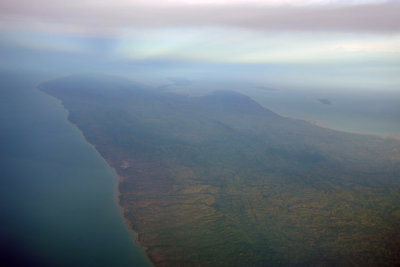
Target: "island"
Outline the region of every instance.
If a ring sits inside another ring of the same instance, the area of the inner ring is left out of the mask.
[[[77,126],[119,176],[119,203],[130,226],[137,234],[137,242],[144,247],[149,258],[155,266],[394,266],[400,264],[400,141],[387,138],[342,132],[319,127],[305,121],[283,117],[263,107],[249,97],[229,90],[217,91],[207,96],[191,97],[152,89],[123,78],[101,75],[75,75],[43,83],[38,88],[59,100],[68,112],[68,120]]]
[[[328,99],[326,98],[319,98],[317,99],[321,104],[330,105],[333,103]]]

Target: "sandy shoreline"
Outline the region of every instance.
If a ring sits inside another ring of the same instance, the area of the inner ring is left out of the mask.
[[[150,266],[154,266],[154,265],[151,261],[146,251],[147,251],[147,247],[142,245],[139,241],[138,238],[138,232],[135,231],[131,226],[131,224],[129,220],[124,216],[125,212],[125,210],[123,206],[121,205],[119,200],[121,194],[119,190],[119,186],[122,179],[117,173],[117,171],[107,163],[110,167],[114,170],[115,174],[118,178],[115,189],[116,196],[117,196],[116,200],[120,211],[120,215],[122,218],[124,222],[124,223],[130,232],[134,234],[135,237],[134,242],[142,248],[143,248],[147,259]]]
[[[77,129],[85,142],[88,143],[105,162],[113,171],[117,179],[114,185],[114,193],[116,197],[114,199],[119,210],[119,213],[124,223],[127,228],[134,236],[133,242],[139,246],[143,249],[147,260],[149,264],[149,266],[154,266],[154,265],[151,261],[146,251],[147,251],[147,247],[146,247],[141,244],[140,243],[138,239],[138,232],[134,231],[136,230],[131,227],[131,224],[129,220],[124,216],[125,212],[125,208],[120,204],[120,197],[121,193],[119,189],[120,182],[122,181],[122,177],[118,175],[117,170],[113,167],[111,165],[101,154],[96,147],[96,146],[88,141],[82,131],[72,122],[68,119],[69,113],[67,109],[63,106],[63,109],[67,111],[68,112],[67,117],[67,121]]]
[[[116,203],[118,207],[120,216],[122,219],[124,223],[127,228],[134,236],[133,242],[139,246],[143,249],[147,260],[149,264],[149,266],[154,266],[154,265],[151,261],[146,251],[147,251],[147,247],[144,246],[139,242],[138,237],[138,232],[133,229],[130,222],[128,218],[125,217],[125,209],[120,203],[120,199],[121,193],[119,189],[120,182],[122,181],[122,177],[118,175],[117,170],[113,167],[111,165],[101,154],[96,147],[96,146],[88,141],[81,130],[72,122],[67,118],[68,122],[74,126],[80,133],[85,142],[88,143],[105,162],[113,171],[117,179],[114,185],[114,192],[115,196],[116,196],[114,200]],[[68,111],[63,106],[64,110]]]
[[[64,111],[66,115],[65,119],[66,119],[67,123],[77,129],[81,137],[88,145],[92,147],[98,156],[107,164],[109,168],[111,168],[114,174],[117,179],[114,185],[114,195],[116,196],[114,199],[119,210],[119,213],[122,219],[124,224],[127,228],[134,236],[133,242],[142,248],[148,262],[149,266],[154,266],[149,257],[147,253],[147,248],[140,243],[138,239],[138,233],[132,228],[129,220],[124,216],[125,212],[124,207],[120,203],[120,196],[121,194],[119,190],[119,186],[122,179],[118,174],[116,169],[103,157],[94,144],[90,143],[86,138],[82,130],[75,124],[69,120],[70,112],[64,106],[61,100],[53,96],[42,90],[42,88],[39,84],[37,87],[40,91],[53,98],[57,101],[60,106]]]

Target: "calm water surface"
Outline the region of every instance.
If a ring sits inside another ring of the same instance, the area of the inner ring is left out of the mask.
[[[116,191],[116,176],[114,172],[88,143],[83,138],[78,130],[66,121],[66,113],[55,99],[39,91],[34,87],[42,80],[48,78],[38,74],[1,70],[0,75],[0,242],[0,266],[34,265],[47,266],[149,266],[143,250],[133,242],[134,236],[126,227],[117,204]]]

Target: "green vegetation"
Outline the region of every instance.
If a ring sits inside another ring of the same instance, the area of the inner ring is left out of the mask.
[[[87,139],[116,170],[120,177],[120,202],[133,229],[138,232],[138,242],[147,249],[147,254],[156,266],[391,266],[400,265],[400,143],[394,140],[339,132],[321,128],[303,121],[284,118],[262,107],[248,97],[232,92],[217,92],[206,97],[192,98],[143,89],[125,80],[109,77],[72,76],[40,85],[42,90],[60,99],[69,112],[69,120],[80,128]]]

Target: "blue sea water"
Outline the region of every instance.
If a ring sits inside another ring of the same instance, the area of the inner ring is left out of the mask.
[[[134,243],[134,234],[129,231],[117,204],[116,175],[90,144],[86,142],[80,132],[66,120],[67,113],[57,100],[36,89],[36,85],[42,81],[51,77],[37,73],[1,69],[0,74],[0,252],[0,266],[150,266],[143,249]]]
[[[248,91],[248,94],[262,105],[284,116],[306,120],[328,128],[356,133],[380,135],[400,138],[400,91],[393,91],[343,90],[291,90],[287,89],[277,90],[266,90],[254,89]]]

